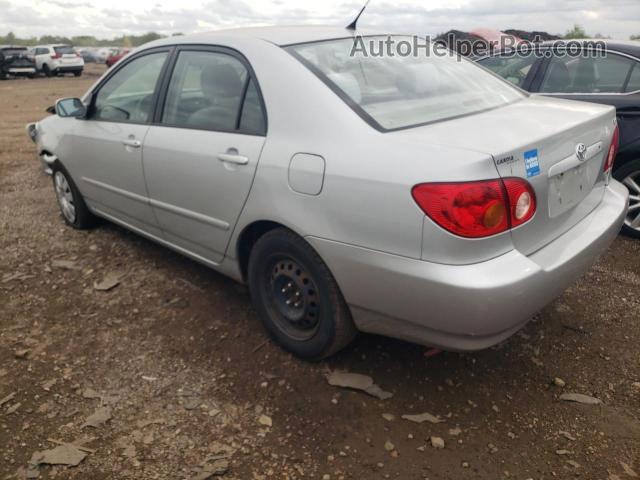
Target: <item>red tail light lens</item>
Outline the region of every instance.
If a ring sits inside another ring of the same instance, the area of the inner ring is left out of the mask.
[[[55,53],[50,57],[53,59],[57,59],[61,58],[61,55],[57,53]]]
[[[415,186],[412,191],[413,198],[421,209],[436,223],[443,228],[459,236],[470,238],[481,238],[498,234],[525,223],[533,217],[536,209],[535,193],[528,182],[517,178],[510,178],[473,182],[423,184]]]
[[[529,183],[522,179],[516,178],[505,178],[504,183],[508,198],[510,210],[510,227],[514,228],[527,222],[534,216],[536,209],[536,200],[535,193]]]
[[[620,136],[620,131],[617,125],[614,131],[612,140],[607,156],[604,167],[604,172],[608,172],[612,170],[614,162],[619,150]]]

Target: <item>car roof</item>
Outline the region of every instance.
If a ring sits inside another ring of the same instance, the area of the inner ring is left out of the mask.
[[[252,38],[269,42],[280,46],[329,40],[356,36],[385,35],[390,33],[388,32],[358,29],[357,31],[349,30],[345,27],[316,25],[301,25],[297,26],[284,26],[256,27],[229,29],[167,38],[154,42],[154,46],[179,43],[210,43],[214,44],[223,39],[231,37],[237,37]]]

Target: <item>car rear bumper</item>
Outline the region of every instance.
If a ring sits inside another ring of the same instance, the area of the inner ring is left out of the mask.
[[[82,71],[84,67],[83,65],[76,66],[68,65],[61,65],[57,67],[56,67],[55,71],[58,72],[64,73],[77,72]]]
[[[549,303],[588,269],[607,248],[620,231],[628,204],[628,191],[614,180],[605,190],[604,198],[598,207],[570,230],[534,254],[526,256],[515,250],[488,261],[475,264],[458,266],[439,264],[402,257],[313,237],[307,238],[330,268],[351,308],[355,323],[360,330],[454,351],[480,350],[494,345],[514,334],[530,320],[533,314]]]
[[[37,73],[35,72],[37,72],[35,67],[15,67],[7,69],[8,73],[15,75],[32,75]]]

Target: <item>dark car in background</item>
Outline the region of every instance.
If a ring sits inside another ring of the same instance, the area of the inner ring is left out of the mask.
[[[539,48],[541,55],[534,48],[527,51],[498,51],[477,60],[483,66],[523,89],[535,94],[616,106],[618,123],[620,128],[620,147],[612,175],[630,190],[630,205],[623,232],[640,239],[640,42],[618,42],[606,41],[604,54],[594,51],[594,40],[577,42],[578,50],[571,45],[571,55],[557,43],[551,42],[542,43]]]
[[[4,80],[9,76],[27,76],[30,78],[34,78],[37,72],[35,63],[35,59],[27,47],[15,46],[0,46],[0,80]]]

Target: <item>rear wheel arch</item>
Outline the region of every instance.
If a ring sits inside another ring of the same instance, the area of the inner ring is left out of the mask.
[[[236,243],[236,257],[239,265],[243,281],[247,282],[249,260],[253,247],[262,236],[275,229],[284,228],[293,231],[290,227],[278,222],[269,220],[259,220],[251,223],[244,228],[240,234]]]

